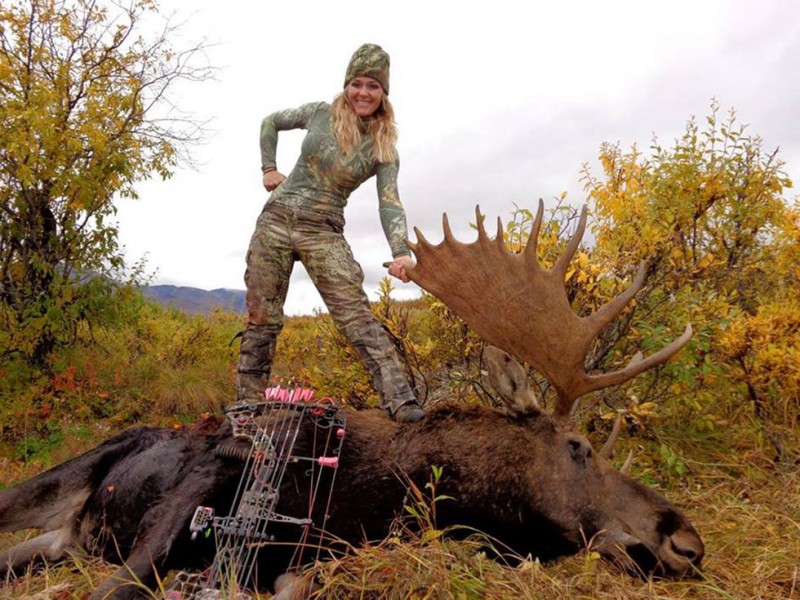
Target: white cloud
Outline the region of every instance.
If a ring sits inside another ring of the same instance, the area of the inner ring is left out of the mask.
[[[527,205],[569,189],[572,202],[581,201],[580,166],[593,160],[604,140],[647,148],[653,132],[666,144],[680,135],[689,116],[705,117],[713,96],[726,108],[735,107],[752,132],[762,134],[767,148],[779,147],[795,180],[800,162],[800,129],[796,128],[800,71],[800,5],[786,0],[766,3],[750,0],[654,3],[626,0],[543,2],[386,1],[302,0],[280,3],[198,0],[188,9],[178,0],[162,1],[162,8],[188,18],[183,37],[210,41],[209,60],[221,68],[218,81],[183,87],[176,99],[183,109],[214,119],[215,136],[196,151],[197,169],[181,169],[169,182],[149,181],[139,186],[141,201],[119,203],[121,238],[133,261],[148,252],[150,268],[158,269],[157,281],[206,288],[241,288],[247,244],[266,195],[260,186],[258,132],[261,117],[272,111],[331,97],[340,90],[349,54],[364,41],[378,42],[392,55],[391,94],[400,126],[401,192],[410,221],[434,240],[440,239],[441,212],[449,211],[455,232],[469,238],[476,203],[492,218],[509,215],[513,203]],[[389,252],[378,221],[374,183],[368,182],[350,198],[346,235],[367,275],[366,285],[372,298]],[[308,313],[322,303],[298,264],[285,310],[291,314]],[[302,132],[281,133],[278,166],[287,173],[295,162]],[[398,283],[396,289],[413,294],[415,288]]]

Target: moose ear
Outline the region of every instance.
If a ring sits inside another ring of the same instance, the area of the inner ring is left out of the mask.
[[[515,359],[505,352],[494,346],[487,346],[484,351],[484,356],[488,364],[489,380],[504,402],[506,411],[511,414],[519,416],[530,414],[539,414],[541,410],[529,385],[526,371]]]

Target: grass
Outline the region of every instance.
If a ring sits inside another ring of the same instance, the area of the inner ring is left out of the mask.
[[[773,470],[748,468],[746,477],[735,477],[710,468],[696,476],[677,494],[673,492],[669,496],[687,511],[705,539],[707,553],[703,571],[698,579],[681,581],[635,579],[620,573],[591,550],[547,565],[528,560],[515,567],[507,567],[487,558],[480,550],[479,539],[455,542],[439,537],[423,543],[421,538],[399,542],[390,539],[378,546],[357,549],[345,558],[317,565],[316,574],[324,586],[324,598],[416,598],[621,599],[778,599],[800,598],[800,480],[796,469]]]

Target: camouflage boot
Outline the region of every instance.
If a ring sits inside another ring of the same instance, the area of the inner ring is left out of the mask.
[[[264,401],[264,391],[268,385],[272,362],[274,358],[277,334],[273,327],[248,325],[242,337],[237,369],[237,403]]]
[[[418,404],[415,395],[408,382],[396,352],[376,320],[345,331],[370,375],[373,386],[379,395],[381,408],[387,411],[391,417],[399,422],[413,422],[421,420],[425,416]]]

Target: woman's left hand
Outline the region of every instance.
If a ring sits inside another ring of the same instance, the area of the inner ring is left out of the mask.
[[[410,281],[410,279],[406,273],[406,267],[413,267],[415,264],[414,260],[408,255],[403,255],[395,258],[388,266],[388,273],[406,283]]]

